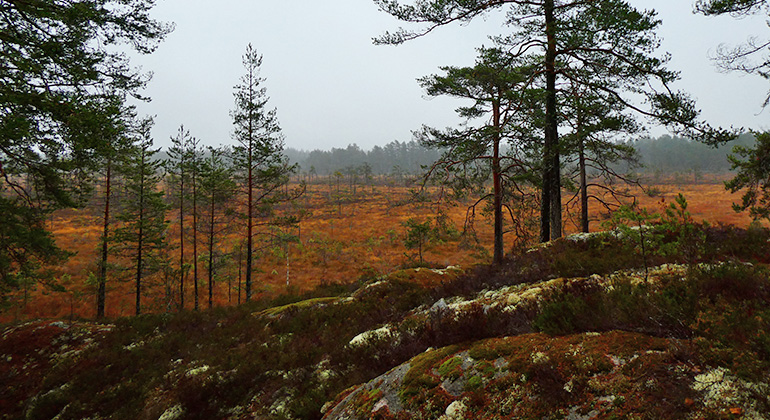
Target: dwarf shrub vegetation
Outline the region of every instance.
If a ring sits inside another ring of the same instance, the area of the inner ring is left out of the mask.
[[[609,235],[595,235],[584,241],[559,240],[539,250],[512,255],[504,264],[494,267],[480,266],[429,289],[401,274],[382,281],[367,279],[347,285],[324,285],[311,292],[289,294],[276,299],[251,302],[240,307],[167,315],[150,315],[116,320],[115,329],[79,357],[65,360],[50,370],[39,388],[45,390],[34,404],[22,405],[9,418],[50,419],[77,419],[98,417],[116,419],[157,418],[169,407],[147,401],[169,401],[182,406],[186,419],[222,418],[223,410],[235,407],[266,418],[319,419],[322,405],[348,387],[366,382],[411,358],[412,367],[436,367],[441,375],[427,374],[425,369],[413,369],[404,380],[402,398],[432,406],[438,417],[450,401],[422,393],[423,388],[438,386],[437,380],[460,375],[455,345],[493,337],[516,336],[538,330],[555,336],[590,331],[624,330],[662,337],[690,338],[696,344],[683,350],[688,361],[697,358],[712,366],[724,366],[753,381],[770,369],[770,341],[765,333],[770,325],[770,285],[766,268],[745,261],[768,263],[767,230],[758,226],[748,230],[697,226],[706,236],[696,263],[684,275],[670,274],[650,283],[615,274],[609,288],[590,281],[567,282],[563,288],[544,294],[538,305],[523,306],[513,311],[474,303],[457,312],[428,310],[438,299],[456,296],[475,297],[480,291],[556,277],[602,275],[626,268],[640,268],[634,245]],[[527,372],[543,399],[556,400],[565,396],[563,373],[532,365],[530,355],[546,342],[543,334],[534,334],[510,348],[473,346],[468,351],[474,359],[488,361],[487,368],[469,379],[469,392],[482,399],[487,375],[494,376],[494,359],[508,356],[511,369]],[[359,346],[347,346],[354,336],[389,324],[393,335],[367,340]],[[678,261],[679,254],[657,255],[654,261]],[[430,347],[447,350],[424,353]],[[676,235],[665,236],[664,240],[676,241]],[[584,385],[574,382],[575,393]],[[28,396],[11,396],[21,402]]]

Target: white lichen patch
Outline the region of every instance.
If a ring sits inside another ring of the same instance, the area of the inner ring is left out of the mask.
[[[532,353],[531,358],[532,363],[536,365],[541,364],[547,364],[550,360],[549,356],[545,353],[540,351]]]
[[[208,365],[203,365],[189,370],[185,373],[185,376],[190,377],[194,377],[204,373],[211,369]]]
[[[327,381],[333,377],[334,375],[335,377],[335,372],[331,370],[328,369],[317,372],[317,377],[319,381],[323,382]]]
[[[756,396],[767,396],[770,389],[767,383],[754,383],[738,378],[727,369],[719,367],[698,375],[694,378],[692,389],[702,393],[705,405],[709,407],[741,407],[743,419],[765,419],[755,408],[756,402]]]
[[[386,398],[382,398],[374,405],[371,411],[371,413],[376,413],[381,410],[384,410],[389,411],[388,408],[388,401]]]
[[[176,405],[171,407],[164,412],[157,420],[176,420],[180,418],[184,415],[184,408],[180,405]]]
[[[390,325],[386,325],[377,329],[366,331],[354,337],[348,344],[349,347],[353,348],[362,346],[374,340],[378,340],[392,337],[394,345],[397,345],[400,341],[398,337],[398,332]]]
[[[451,403],[445,410],[445,414],[440,418],[447,420],[461,420],[465,418],[465,413],[467,410],[467,408],[463,401],[458,400]]]
[[[57,327],[63,329],[69,329],[70,327],[70,325],[64,322],[60,321],[54,321],[56,322],[52,322],[48,325],[55,327]]]
[[[458,266],[449,266],[443,269],[431,269],[430,271],[432,272],[443,276],[451,272],[462,272],[462,269]],[[417,271],[421,270],[418,267]]]
[[[613,395],[606,395],[608,396],[604,396],[597,398],[597,402],[613,404],[618,398],[617,396]]]
[[[330,361],[328,358],[324,358],[323,360],[316,364],[315,368],[315,372],[317,377],[319,381],[323,382],[327,381],[335,376],[336,374],[330,367]]]
[[[565,420],[592,420],[598,417],[600,413],[598,410],[592,410],[584,415],[580,413],[581,407],[571,407],[568,413],[565,418]]]
[[[452,302],[448,304],[448,308],[452,311],[456,313],[456,314],[468,308],[478,301],[476,300],[469,300],[457,299]]]
[[[379,280],[375,282],[367,285],[359,289],[354,293],[354,297],[363,293],[364,292],[377,287],[387,284],[387,281],[383,280]]]
[[[574,381],[572,377],[569,381],[564,384],[563,388],[566,392],[571,393],[573,392],[574,386]]]
[[[123,350],[131,351],[139,348],[145,345],[145,341],[144,340],[140,340],[140,341],[128,344],[129,345],[123,346]]]
[[[568,236],[565,238],[569,241],[576,242],[584,242],[592,237],[596,236],[597,235],[594,231],[590,233],[576,233]]]
[[[608,291],[613,290],[618,282],[630,282],[633,286],[645,282],[652,285],[659,284],[661,278],[680,275],[684,276],[688,266],[678,264],[664,264],[658,267],[651,267],[648,271],[647,280],[643,270],[621,270],[608,275],[593,274],[588,277],[564,278],[555,278],[539,282],[520,284],[502,287],[498,289],[481,291],[472,299],[465,299],[460,297],[448,298],[442,298],[430,307],[420,307],[412,313],[416,316],[427,316],[434,312],[457,319],[467,310],[475,305],[482,305],[485,311],[491,308],[499,309],[504,312],[514,312],[522,308],[532,308],[542,303],[546,296],[555,291],[562,290],[566,285],[584,282],[597,285]],[[373,332],[368,332],[353,339],[357,341],[366,337]],[[375,283],[366,287],[376,285]]]
[[[62,348],[63,352],[52,355],[51,358],[52,361],[57,362],[67,359],[73,359],[85,351],[95,346],[95,344],[89,341],[83,347],[71,349],[67,348]]]

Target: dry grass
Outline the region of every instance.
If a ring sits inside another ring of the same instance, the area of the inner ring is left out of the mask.
[[[341,192],[344,198],[340,200],[335,197],[336,188],[325,184],[309,185],[305,196],[297,200],[309,213],[291,233],[300,236],[300,242],[289,244],[288,289],[285,247],[266,242],[256,262],[255,288],[258,297],[271,297],[287,291],[309,290],[321,284],[355,282],[363,277],[373,277],[387,273],[410,262],[413,251],[405,249],[403,241],[405,229],[401,224],[412,216],[424,220],[435,216],[435,209],[427,204],[408,203],[408,188],[392,186],[357,187],[355,195],[343,185]],[[53,267],[68,291],[54,293],[44,287],[28,290],[26,300],[23,291],[14,296],[15,306],[0,315],[0,322],[22,319],[75,316],[90,318],[95,314],[95,287],[86,280],[96,272],[100,232],[100,219],[93,212],[68,210],[55,215],[50,224],[60,247],[77,253],[61,267]],[[642,205],[660,212],[680,193],[684,194],[690,205],[689,209],[696,220],[744,226],[750,222],[748,215],[734,212],[730,206],[740,198],[724,190],[721,180],[715,178],[699,184],[663,184],[652,187],[662,194],[653,196],[634,191]],[[431,245],[424,253],[426,262],[438,266],[458,265],[464,267],[488,262],[487,253],[461,248],[457,240]],[[108,285],[107,317],[132,315],[134,300],[133,285],[128,274],[123,281],[114,274]],[[224,306],[238,304],[238,274],[237,259],[233,258],[227,266],[220,270],[220,277],[214,288],[214,306]],[[146,290],[144,307],[156,311],[175,309],[168,304],[165,287],[155,278],[154,285]],[[492,231],[488,220],[479,219],[476,224],[477,236],[482,247],[491,253]],[[208,308],[205,262],[199,264],[199,284],[201,308]],[[465,205],[445,209],[453,223],[461,230],[465,216]],[[178,245],[178,226],[175,214],[170,213],[171,229],[169,234],[173,247]],[[600,229],[601,221],[607,217],[598,207],[592,210],[592,230]],[[186,284],[186,308],[190,308],[193,301],[192,273]],[[237,231],[225,238],[225,252],[241,239]],[[565,234],[577,232],[576,225],[566,220]],[[176,266],[179,256],[176,248],[171,255],[172,266]],[[190,259],[192,246],[187,244],[186,253]],[[201,243],[199,253],[204,254],[207,248]]]

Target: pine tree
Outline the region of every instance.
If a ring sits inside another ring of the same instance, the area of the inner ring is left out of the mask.
[[[185,211],[185,204],[189,196],[190,161],[192,160],[192,154],[191,145],[193,138],[188,130],[182,125],[176,135],[177,136],[171,137],[171,147],[169,147],[167,152],[169,157],[163,164],[168,174],[168,180],[171,185],[171,190],[175,190],[174,197],[177,201],[172,205],[179,206],[179,310],[184,310],[184,302],[185,292],[184,287],[187,274],[189,270],[189,266],[185,261],[185,254],[184,250],[185,240],[185,217],[187,214]]]
[[[194,305],[194,310],[199,310],[199,290],[198,255],[198,250],[199,210],[198,206],[199,194],[198,190],[199,176],[201,161],[199,146],[199,139],[192,137],[189,143],[189,149],[188,172],[190,176],[191,189],[190,190],[191,195],[190,198],[192,205],[192,224],[193,266]]]
[[[104,132],[102,137],[103,143],[101,147],[102,162],[104,170],[103,181],[104,185],[103,190],[102,234],[100,248],[100,259],[98,264],[97,285],[97,318],[103,318],[105,314],[109,245],[111,233],[110,228],[115,220],[111,212],[113,200],[113,184],[120,175],[121,163],[125,154],[131,147],[130,129],[136,118],[133,108],[123,106],[121,101],[116,101],[113,105],[121,108],[118,112],[114,113],[118,120],[111,123],[103,125]]]
[[[475,67],[442,67],[446,74],[441,76],[435,75],[418,80],[430,96],[447,95],[472,101],[473,105],[457,108],[458,114],[466,120],[460,129],[448,129],[443,131],[426,127],[416,135],[421,145],[443,151],[442,155],[429,169],[427,178],[439,176],[439,183],[452,186],[456,196],[464,196],[477,192],[481,197],[470,206],[465,226],[470,226],[470,215],[475,214],[475,207],[491,199],[494,222],[493,263],[501,264],[504,256],[503,241],[504,227],[503,212],[505,207],[504,197],[511,194],[516,188],[517,178],[530,177],[534,162],[517,157],[512,151],[501,150],[506,144],[515,149],[520,146],[538,148],[531,132],[518,130],[523,126],[532,127],[524,122],[536,115],[538,106],[535,102],[540,92],[528,88],[527,83],[533,76],[531,68],[524,63],[515,67],[502,50],[481,48]],[[484,190],[484,186],[491,176],[493,186],[491,194]],[[486,122],[480,125],[470,123],[480,118],[487,118]]]
[[[200,178],[200,196],[205,208],[203,215],[205,219],[201,231],[207,237],[208,253],[208,298],[209,308],[213,308],[213,294],[215,273],[218,263],[216,259],[221,242],[223,233],[231,229],[231,220],[234,213],[234,200],[236,189],[231,162],[226,158],[230,155],[229,150],[208,147],[208,155],[202,162]]]
[[[244,217],[246,221],[245,278],[245,300],[250,300],[253,290],[253,262],[255,229],[260,219],[264,220],[271,215],[273,206],[281,197],[281,186],[288,182],[288,177],[295,169],[282,153],[284,142],[275,109],[268,109],[268,97],[262,84],[265,80],[259,75],[262,58],[249,43],[243,58],[244,74],[235,89],[235,109],[230,112],[235,126],[234,135],[239,144],[234,149],[233,157],[238,178],[246,198]]]
[[[137,130],[138,137],[131,152],[127,157],[124,169],[126,184],[126,194],[123,200],[123,209],[117,218],[123,224],[115,230],[113,240],[117,245],[119,252],[130,260],[129,268],[134,273],[136,298],[135,311],[136,315],[141,314],[141,296],[146,284],[145,279],[160,269],[159,256],[166,239],[167,224],[165,217],[167,207],[163,199],[164,193],[158,188],[162,177],[162,162],[156,159],[155,154],[159,151],[152,149],[153,142],[150,132],[153,122],[151,118],[143,120]]]
[[[566,205],[568,210],[573,202],[577,200],[579,211],[579,226],[581,231],[586,233],[590,232],[589,204],[591,198],[608,210],[616,210],[620,207],[622,199],[629,198],[629,194],[615,187],[619,181],[623,184],[641,186],[640,181],[633,176],[620,173],[615,167],[622,163],[633,167],[639,164],[638,154],[632,145],[619,141],[620,136],[628,136],[638,133],[641,127],[633,117],[623,113],[625,107],[612,97],[601,97],[584,85],[576,84],[564,90],[563,113],[566,124],[572,130],[563,137],[568,163],[572,164],[573,169],[570,177],[577,178],[574,196],[567,201]],[[589,183],[589,169],[591,176],[601,178],[601,183]],[[592,192],[600,189],[599,193]]]
[[[764,219],[770,221],[770,132],[755,133],[756,143],[753,147],[735,146],[733,154],[729,156],[733,171],[737,171],[736,176],[725,184],[727,189],[733,193],[743,191],[741,203],[732,205],[735,211],[748,211],[753,220]]]

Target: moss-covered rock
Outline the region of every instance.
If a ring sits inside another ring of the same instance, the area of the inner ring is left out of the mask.
[[[703,369],[696,358],[683,357],[688,341],[653,337],[638,333],[613,331],[604,333],[589,333],[557,337],[535,334],[486,340],[429,351],[361,387],[330,410],[324,418],[328,420],[367,419],[375,415],[375,404],[361,395],[389,395],[387,416],[382,412],[376,413],[383,418],[414,419],[446,419],[451,405],[461,401],[464,419],[621,418],[682,418],[699,413],[712,412],[715,391],[703,384]],[[725,385],[733,393],[738,386],[733,381]]]

